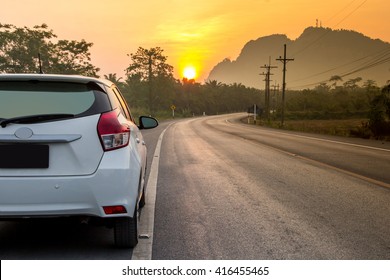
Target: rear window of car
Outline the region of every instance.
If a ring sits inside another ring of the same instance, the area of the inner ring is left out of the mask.
[[[83,116],[108,111],[110,107],[108,98],[105,93],[98,90],[100,88],[96,85],[75,83],[59,82],[33,81],[0,81],[0,119],[5,119],[26,116],[44,114],[72,114],[76,116]]]

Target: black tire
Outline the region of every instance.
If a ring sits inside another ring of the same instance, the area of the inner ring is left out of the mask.
[[[139,203],[139,207],[140,209],[144,207],[146,203],[146,198],[145,187],[144,189],[141,196]]]
[[[146,178],[146,167],[145,170],[143,179],[144,183],[141,190],[142,190],[141,199],[140,197],[139,205],[139,209],[143,208],[145,206],[146,202],[146,183],[147,185]]]
[[[133,248],[137,245],[138,241],[138,219],[136,213],[133,218],[124,217],[116,218],[114,224],[114,232],[115,246],[119,248]]]

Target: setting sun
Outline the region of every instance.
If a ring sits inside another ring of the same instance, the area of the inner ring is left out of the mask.
[[[195,78],[197,73],[196,72],[195,68],[191,66],[187,66],[189,67],[184,68],[183,73],[184,78],[186,78],[190,80],[190,79],[194,79]]]

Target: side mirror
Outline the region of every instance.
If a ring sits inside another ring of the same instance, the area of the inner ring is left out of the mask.
[[[140,116],[139,119],[139,129],[150,129],[154,128],[158,126],[158,122],[155,118],[146,116]]]

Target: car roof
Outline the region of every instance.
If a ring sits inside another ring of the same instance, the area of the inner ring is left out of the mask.
[[[0,74],[0,81],[23,81],[36,80],[41,81],[62,82],[79,83],[86,84],[91,82],[104,85],[110,87],[114,84],[109,80],[97,78],[78,75],[70,75],[48,74]]]

